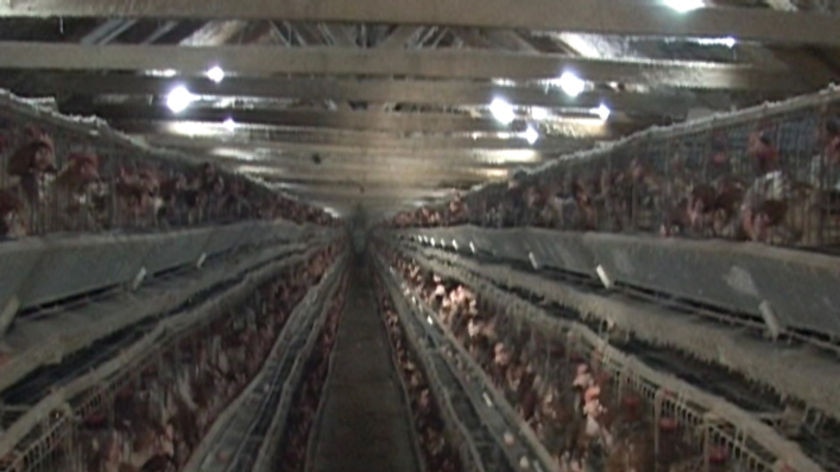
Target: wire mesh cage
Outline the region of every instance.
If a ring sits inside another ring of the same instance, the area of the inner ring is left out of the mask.
[[[303,270],[307,263],[297,262],[284,268],[285,275],[264,283],[248,296],[235,291],[229,298],[195,307],[202,316],[191,314],[164,329],[145,333],[153,337],[120,351],[117,357],[93,368],[97,377],[87,377],[90,365],[70,376],[75,379],[40,400],[37,406],[27,405],[26,412],[37,412],[22,420],[16,413],[8,426],[16,428],[14,444],[6,443],[8,453],[0,459],[0,472],[11,472],[116,470],[116,466],[130,464],[138,470],[171,470],[166,468],[153,468],[150,464],[181,466],[215,419],[258,370],[286,319],[286,308],[266,309],[266,297],[296,305],[305,293],[297,288],[309,286],[320,274]],[[325,249],[312,259],[334,255],[334,249]],[[39,418],[40,411],[49,412]]]
[[[256,181],[218,169],[211,161],[152,148],[134,142],[99,123],[62,116],[4,94],[0,99],[0,240],[45,234],[111,231],[156,231],[189,226],[227,223],[254,218],[284,218],[300,223],[307,222],[324,225],[335,224],[327,213],[278,194]]]
[[[827,250],[840,250],[840,91],[832,89],[815,94],[669,127],[643,131],[606,147],[560,157],[528,175],[511,176],[510,182],[485,186],[467,198],[471,212],[483,212],[483,216],[470,216],[469,221],[486,226],[536,226],[578,231],[637,232],[696,238],[716,238]],[[401,226],[436,226],[438,208],[431,207],[398,216]],[[521,184],[534,187],[532,194],[552,197],[526,199],[518,205]],[[504,217],[494,217],[500,210]]]
[[[584,365],[596,381],[607,410],[621,411],[631,405],[637,412],[635,425],[628,429],[642,436],[648,435],[663,448],[657,460],[675,468],[662,470],[743,470],[757,471],[800,470],[819,470],[817,463],[829,468],[836,466],[837,460],[830,445],[836,434],[836,425],[802,427],[812,436],[803,436],[801,432],[788,436],[786,427],[754,413],[726,395],[721,396],[707,393],[679,379],[680,374],[672,375],[655,370],[656,360],[650,365],[642,359],[617,350],[591,328],[575,323],[552,322],[499,289],[488,287],[464,271],[436,272],[460,280],[472,287],[483,287],[480,292],[479,312],[485,314],[507,314],[502,318],[496,317],[494,324],[499,341],[510,347],[513,362],[529,362],[532,372],[556,386],[553,390],[542,388],[539,393],[540,398],[563,396],[563,385],[571,385],[575,375],[575,368]],[[609,423],[619,437],[629,426]],[[524,400],[517,394],[509,398],[514,405],[521,405]],[[549,436],[545,447],[552,449],[557,442]],[[811,415],[814,425],[821,423],[815,415]],[[484,365],[493,370],[492,361],[485,361]],[[688,366],[685,374],[690,376],[694,367]],[[776,411],[765,405],[761,411]]]

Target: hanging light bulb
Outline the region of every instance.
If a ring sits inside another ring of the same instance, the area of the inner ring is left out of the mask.
[[[564,93],[572,97],[576,97],[585,91],[585,82],[575,74],[571,72],[564,72],[559,79],[559,84]]]
[[[734,37],[730,36],[727,36],[721,40],[721,44],[725,45],[726,47],[730,49],[734,48],[737,43],[737,41]]]
[[[226,75],[224,71],[220,66],[216,65],[209,69],[205,74],[209,79],[216,83],[220,83],[224,79]]]
[[[734,48],[737,44],[737,39],[731,36],[719,38],[697,38],[696,43],[704,46],[724,46],[730,49]]]
[[[679,13],[685,13],[701,8],[705,6],[704,0],[663,0],[663,4],[668,7]]]
[[[541,107],[534,107],[530,109],[531,117],[535,120],[539,121],[543,121],[547,119],[549,115],[548,109]]]
[[[233,119],[232,117],[228,117],[223,123],[224,128],[229,132],[234,132],[236,128],[236,123]]]
[[[601,121],[607,121],[611,115],[611,110],[608,106],[602,103],[596,108],[591,111],[599,117]]]
[[[504,125],[508,125],[514,121],[515,117],[515,113],[511,104],[504,100],[496,97],[491,103],[489,108],[491,113],[497,121]]]
[[[183,111],[196,100],[195,96],[183,85],[179,85],[170,91],[167,97],[166,103],[168,108],[175,113],[179,113]]]
[[[523,136],[530,145],[532,145],[538,140],[540,136],[537,130],[533,126],[529,124],[526,130],[524,131]]]

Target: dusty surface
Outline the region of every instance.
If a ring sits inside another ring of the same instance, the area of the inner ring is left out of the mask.
[[[317,430],[313,471],[369,472],[388,471],[412,472],[418,470],[411,440],[410,421],[390,356],[386,332],[376,310],[367,272],[357,266],[351,280],[347,301],[339,329],[332,370],[326,384],[324,408]]]

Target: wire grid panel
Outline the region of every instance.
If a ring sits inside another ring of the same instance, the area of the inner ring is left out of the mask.
[[[508,209],[515,214],[494,218],[511,196],[505,183],[488,185],[467,196],[471,211],[482,213],[469,219],[487,226],[528,225],[573,230],[661,232],[665,236],[743,240],[794,247],[818,248],[828,251],[840,249],[840,89],[833,90],[671,127],[645,131],[603,148],[564,156],[516,180],[537,187],[537,194],[550,194],[554,198],[532,202],[538,208]],[[409,216],[407,225],[433,226],[438,224],[435,207],[424,208]],[[544,217],[522,217],[521,212]]]
[[[681,381],[664,377],[659,381],[647,377],[652,374],[642,374],[650,369],[642,364],[635,366],[636,361],[610,348],[615,354],[608,357],[600,357],[606,360],[605,365],[613,365],[612,375],[616,376],[627,369],[638,370],[637,375],[626,377],[642,381],[636,383],[636,387],[660,412],[664,412],[684,425],[695,427],[691,437],[698,438],[697,426],[702,424],[710,407],[706,405],[696,404],[677,393],[686,388],[694,389],[688,385],[679,385]],[[714,444],[724,444],[731,457],[744,458],[745,464],[757,464],[755,470],[772,470],[782,458],[777,456],[780,451],[770,450],[757,439],[752,439],[727,418],[720,418],[721,425],[712,439]],[[574,323],[571,328],[577,332],[571,338],[587,352],[599,354],[606,343],[585,326]],[[446,268],[436,263],[425,261],[436,273],[462,280],[474,287],[482,284],[473,276],[459,268]],[[511,303],[511,295],[504,295],[499,289],[484,285],[481,291],[505,306]],[[790,447],[787,442],[776,435],[771,438],[764,436],[760,440],[767,444],[775,444],[792,452],[799,449]],[[801,467],[817,467],[810,460],[799,452],[796,460],[806,464]],[[766,435],[771,431],[766,428],[757,428],[768,430],[758,434]],[[737,407],[731,406],[725,408],[737,412]],[[758,427],[760,421],[756,418],[753,426]],[[543,318],[539,315],[534,315],[538,320]],[[527,309],[524,313],[530,317]],[[705,399],[706,403],[713,400]]]

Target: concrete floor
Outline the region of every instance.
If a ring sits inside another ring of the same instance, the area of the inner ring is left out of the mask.
[[[334,355],[332,371],[326,383],[324,409],[317,430],[314,464],[309,470],[316,471],[366,472],[387,471],[413,472],[418,470],[412,441],[410,412],[404,402],[390,355],[386,331],[377,311],[367,270],[358,264],[353,270],[347,300],[341,320]]]

